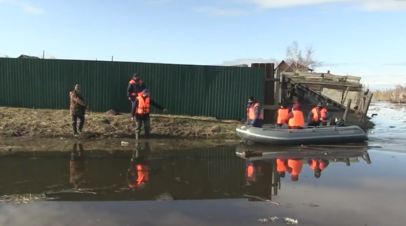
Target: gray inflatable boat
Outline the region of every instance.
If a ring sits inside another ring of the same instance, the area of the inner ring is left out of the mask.
[[[317,144],[333,144],[356,143],[364,142],[368,140],[366,133],[358,126],[344,126],[340,127],[336,126],[306,127],[302,129],[287,129],[271,127],[257,128],[244,125],[239,125],[236,129],[237,136],[242,139],[253,143],[260,144],[285,145]]]

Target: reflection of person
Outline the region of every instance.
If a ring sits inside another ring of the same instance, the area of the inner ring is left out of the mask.
[[[246,163],[246,177],[247,183],[251,183],[257,181],[257,176],[262,173],[262,167],[257,163],[259,162],[255,162],[247,160]]]
[[[321,172],[329,165],[329,161],[325,159],[313,159],[308,161],[310,168],[314,170],[314,177],[316,178],[320,178],[321,176]]]
[[[287,159],[277,158],[276,160],[277,170],[279,174],[279,175],[281,178],[285,178],[285,176],[287,169],[288,165],[287,164]]]
[[[76,190],[83,177],[85,172],[85,166],[84,153],[83,145],[80,143],[75,143],[72,150],[71,154],[70,165],[70,183],[74,185]],[[79,151],[78,149],[79,146]]]
[[[136,144],[136,147],[131,158],[131,163],[127,173],[127,176],[129,187],[134,190],[138,188],[141,188],[148,184],[149,180],[149,164],[148,159],[147,159],[150,152],[150,147],[148,142],[145,143],[145,148],[141,149],[139,143]]]
[[[303,159],[297,158],[292,158],[288,159],[288,168],[287,166],[288,171],[291,175],[291,181],[298,181],[299,177],[300,172],[301,173],[303,166]]]

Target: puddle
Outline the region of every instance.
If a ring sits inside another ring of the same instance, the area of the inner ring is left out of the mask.
[[[13,151],[0,157],[0,226],[32,225],[82,225],[86,226],[123,225],[265,225],[314,225],[319,226],[364,225],[402,225],[406,221],[405,208],[406,175],[403,168],[406,163],[405,141],[399,133],[404,132],[401,122],[402,110],[381,106],[376,117],[377,127],[369,144],[358,146],[335,146],[275,148],[271,151],[259,146],[255,150],[269,151],[261,156],[245,159],[236,154],[253,148],[239,145],[208,147],[204,146],[167,151],[157,148],[155,141],[141,144],[135,151],[133,147],[118,147],[115,151],[98,150],[87,143],[80,144],[68,143],[64,149],[59,151]],[[391,114],[394,119],[386,120]],[[388,117],[382,118],[385,111]]]

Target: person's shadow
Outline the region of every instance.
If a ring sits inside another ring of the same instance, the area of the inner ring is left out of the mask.
[[[75,186],[73,187],[78,190],[78,186],[83,180],[86,168],[85,164],[84,153],[83,145],[80,143],[74,143],[73,146],[71,154],[70,163],[70,183]]]

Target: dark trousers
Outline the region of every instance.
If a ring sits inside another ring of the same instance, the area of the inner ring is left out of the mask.
[[[85,122],[85,115],[72,115],[72,122],[73,132],[76,133],[78,132],[78,128],[81,133]],[[79,129],[77,126],[77,122],[79,118]]]
[[[135,99],[133,100],[131,100],[131,117],[135,118],[133,117],[135,117],[135,112],[137,105],[136,107],[136,103]]]
[[[146,137],[150,134],[150,116],[148,115],[145,115],[141,116],[136,116],[136,118],[135,125],[136,123],[135,129],[136,136],[137,138],[140,133],[142,128],[142,124],[144,124],[144,128]]]
[[[322,125],[326,126],[327,124],[327,122],[323,122],[317,121],[318,122],[314,121],[309,121],[308,126],[318,126]]]

